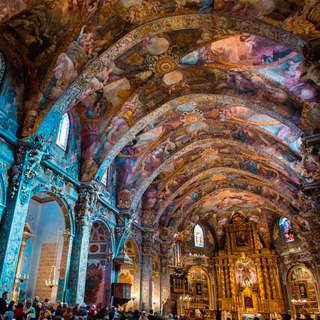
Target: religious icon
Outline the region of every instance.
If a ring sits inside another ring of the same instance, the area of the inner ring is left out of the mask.
[[[245,232],[247,231],[241,231],[236,234],[236,245],[239,247],[248,246],[249,244],[249,238],[247,233]]]
[[[299,284],[299,288],[300,296],[302,299],[306,299],[308,297],[307,292],[307,291],[306,287],[304,283],[300,283],[302,284]]]
[[[201,283],[196,283],[196,295],[202,296],[200,295],[202,295],[202,288]]]
[[[248,308],[253,308],[253,302],[251,297],[250,296],[245,296],[244,298],[245,306],[246,310]]]

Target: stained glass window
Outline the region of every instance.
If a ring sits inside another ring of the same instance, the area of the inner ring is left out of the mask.
[[[66,151],[68,142],[69,134],[70,122],[69,117],[67,113],[65,113],[62,118],[60,122],[59,129],[56,142],[57,146],[61,148],[62,150]]]
[[[293,227],[291,223],[287,218],[283,217],[281,217],[279,223],[280,228],[282,233],[283,239],[284,237],[285,242],[289,243],[294,241],[294,232]]]
[[[195,247],[204,248],[204,234],[203,230],[201,226],[197,224],[194,228],[194,241]]]

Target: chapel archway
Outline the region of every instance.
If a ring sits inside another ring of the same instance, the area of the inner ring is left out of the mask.
[[[85,296],[84,301],[88,304],[95,304],[99,309],[110,303],[111,293],[111,283],[112,261],[112,249],[110,233],[105,224],[99,221],[94,221],[92,227],[90,237],[86,279]]]
[[[69,257],[71,253],[72,229],[72,222],[68,214],[68,210],[61,200],[48,193],[43,192],[35,194],[30,201],[21,244],[17,269],[16,272],[13,297],[18,300],[23,300],[29,297],[39,296],[43,299],[47,299],[52,302],[59,300],[64,302],[67,285],[67,278],[69,266]]]
[[[137,244],[135,240],[131,238],[131,239],[127,240],[125,244],[125,253],[129,258],[131,263],[123,264],[121,265],[121,269],[119,277],[119,283],[131,284],[131,300],[124,305],[124,309],[128,311],[133,310],[139,309],[140,299],[140,280],[141,276],[140,271],[140,264],[139,249]]]
[[[291,299],[290,302],[292,309],[293,316],[297,316],[299,314],[310,314],[319,313],[319,297],[317,285],[313,274],[310,269],[303,265],[296,265],[289,270],[287,279],[288,283],[289,295]]]
[[[200,309],[202,311],[202,315],[206,309],[207,310],[212,309],[212,305],[211,298],[212,296],[210,279],[208,274],[203,268],[199,267],[192,267],[189,271],[187,276],[188,284],[188,295],[181,299],[185,309],[191,316],[198,318]]]

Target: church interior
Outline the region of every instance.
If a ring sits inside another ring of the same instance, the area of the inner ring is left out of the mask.
[[[55,303],[95,305],[99,308],[115,304],[124,310],[153,310],[162,314],[183,315],[189,319],[281,319],[320,318],[320,0],[2,0],[0,4],[0,293],[8,291],[11,300],[20,301],[37,296]]]

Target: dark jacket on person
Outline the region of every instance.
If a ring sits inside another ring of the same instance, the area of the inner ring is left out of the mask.
[[[7,310],[7,303],[5,299],[1,298],[0,299],[0,314],[3,315]]]

